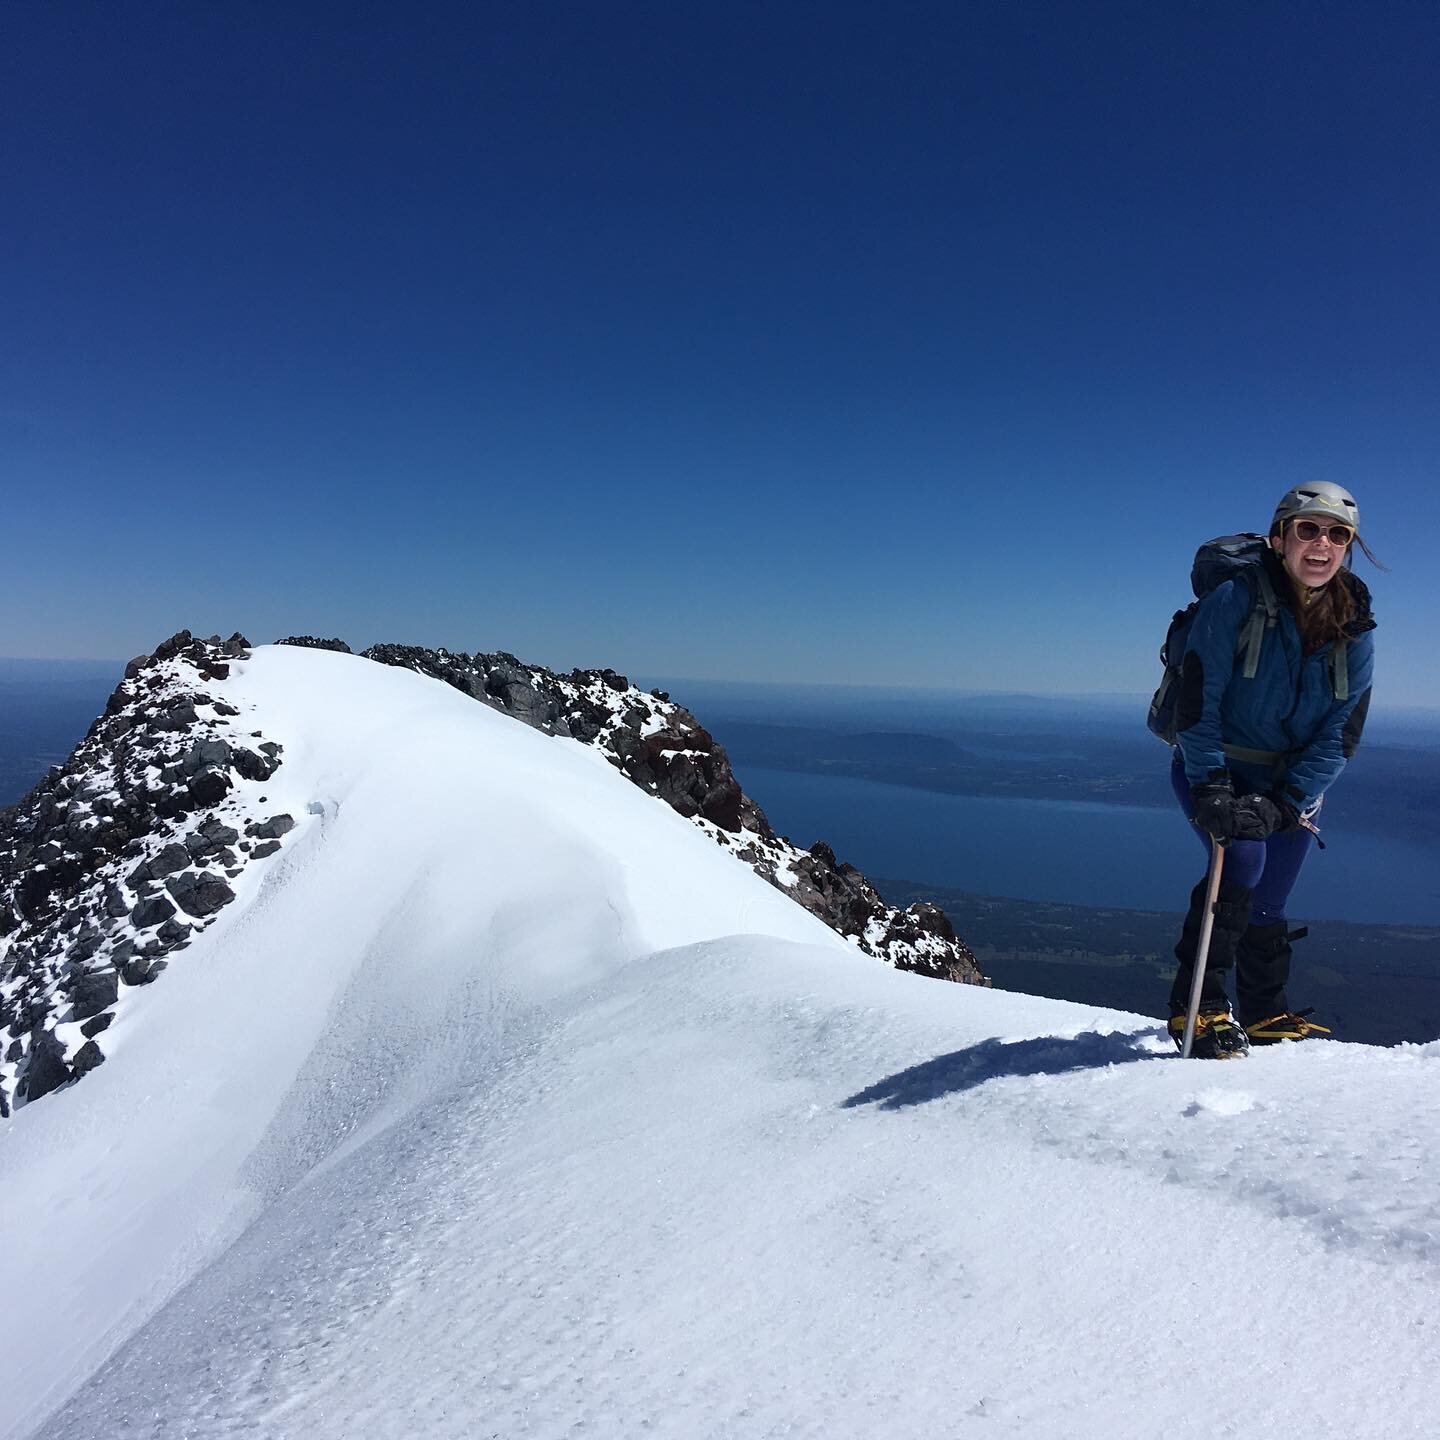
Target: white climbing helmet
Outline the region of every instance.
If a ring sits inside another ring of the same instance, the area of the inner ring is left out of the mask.
[[[1286,492],[1277,506],[1272,521],[1272,533],[1294,518],[1304,515],[1324,516],[1348,525],[1358,533],[1359,529],[1358,507],[1352,495],[1340,486],[1328,481],[1312,481],[1303,483]]]

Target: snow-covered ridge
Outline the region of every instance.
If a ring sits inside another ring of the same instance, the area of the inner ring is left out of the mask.
[[[645,692],[611,669],[573,671],[566,677],[503,653],[474,655],[396,645],[377,645],[363,652],[364,657],[430,675],[548,734],[569,737],[595,748],[633,782],[697,824],[712,839],[866,953],[894,967],[960,983],[986,984],[978,961],[939,907],[922,901],[903,909],[888,905],[861,871],[840,861],[823,841],[806,850],[778,835],[758,805],[742,791],[725,750],[693,714],[661,691]],[[346,650],[342,641],[300,637],[280,642]]]
[[[933,984],[875,962],[614,770],[602,752],[548,737],[417,673],[356,658],[264,646],[201,687],[284,750],[262,810],[300,819],[279,853],[233,877],[237,898],[143,994],[121,996],[103,1064],[73,1091],[0,1121],[0,1273],[15,1319],[0,1350],[0,1440],[393,1440],[645,1435],[846,1440],[972,1434],[1051,1440],[1211,1440],[1217,1429],[1333,1440],[1430,1440],[1440,1399],[1433,1327],[1440,1290],[1440,1043],[1383,1050],[1316,1040],[1220,1066],[1181,1060],[1155,1020],[980,987]]]
[[[182,631],[128,666],[124,680],[75,752],[18,805],[0,814],[0,1118],[102,1064],[109,1043],[100,1039],[132,991],[155,980],[175,952],[212,924],[308,815],[271,806],[265,791],[282,761],[282,746],[258,728],[266,720],[223,697],[231,665],[251,654],[245,637],[197,639]],[[645,693],[611,670],[575,671],[565,677],[502,653],[480,656],[381,644],[363,658],[435,678],[547,735],[570,738],[595,750],[636,785],[688,819],[724,849],[866,953],[898,968],[965,983],[986,983],[976,960],[934,905],[888,906],[864,876],[819,842],[807,852],[778,835],[735,778],[726,753],[694,716],[662,692]],[[343,642],[292,637],[283,644],[348,652]]]

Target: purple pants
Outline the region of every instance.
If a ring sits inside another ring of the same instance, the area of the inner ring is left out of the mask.
[[[1253,891],[1253,905],[1250,923],[1257,926],[1277,923],[1285,919],[1287,902],[1313,841],[1312,833],[1302,826],[1292,831],[1275,834],[1263,841],[1235,840],[1226,845],[1224,876],[1226,880]],[[1191,829],[1204,848],[1208,860],[1211,850],[1210,836],[1193,824],[1195,809],[1183,766],[1177,759],[1171,770],[1172,785],[1182,810],[1191,822]]]

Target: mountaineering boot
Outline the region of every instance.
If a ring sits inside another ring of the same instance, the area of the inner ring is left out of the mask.
[[[1238,944],[1247,927],[1252,907],[1251,889],[1222,879],[1219,887],[1200,994],[1200,1001],[1191,1053],[1193,1058],[1225,1059],[1244,1055],[1249,1049],[1245,1033],[1231,1016],[1225,975],[1234,962]],[[1190,993],[1208,891],[1207,880],[1195,886],[1175,952],[1178,964],[1170,999],[1169,1033],[1182,1050]]]
[[[1307,1039],[1314,1035],[1330,1035],[1330,1029],[1306,1018],[1314,1011],[1308,1008],[1298,1012],[1285,1012],[1248,1024],[1245,1029],[1251,1045],[1266,1045]]]
[[[1248,1052],[1249,1044],[1246,1034],[1231,1016],[1228,1003],[1223,1000],[1216,1002],[1202,1003],[1197,1019],[1191,1052],[1191,1058],[1225,1059],[1242,1057]],[[1187,1012],[1183,1010],[1171,1016],[1167,1027],[1178,1048],[1182,1048]]]
[[[1201,1012],[1221,1004],[1228,1011],[1226,974],[1234,962],[1238,944],[1248,925],[1253,895],[1249,888],[1222,879],[1219,889],[1201,993]],[[1208,882],[1202,881],[1192,892],[1190,905],[1174,952],[1179,963],[1170,994],[1170,1010],[1183,1016],[1188,1010],[1194,963],[1204,916]]]
[[[1293,957],[1292,944],[1309,933],[1305,927],[1288,932],[1286,920],[1282,919],[1272,923],[1248,926],[1240,938],[1235,957],[1237,1011],[1241,1024],[1248,1028],[1254,1022],[1291,1013],[1286,992]]]

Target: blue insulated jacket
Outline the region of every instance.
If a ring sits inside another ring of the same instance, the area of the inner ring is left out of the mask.
[[[1203,783],[1216,771],[1228,770],[1255,790],[1282,792],[1302,811],[1315,806],[1357,748],[1369,704],[1373,672],[1373,628],[1368,591],[1360,579],[1345,571],[1333,583],[1349,584],[1359,612],[1348,628],[1348,696],[1335,698],[1330,643],[1305,657],[1297,624],[1284,600],[1289,586],[1281,565],[1266,556],[1277,595],[1282,598],[1276,625],[1264,635],[1256,675],[1245,679],[1237,662],[1238,635],[1255,604],[1254,586],[1244,575],[1223,583],[1201,601],[1192,624],[1183,661],[1176,713],[1178,744],[1189,784]],[[1221,747],[1227,745],[1286,754],[1282,775],[1265,766],[1228,758]]]

